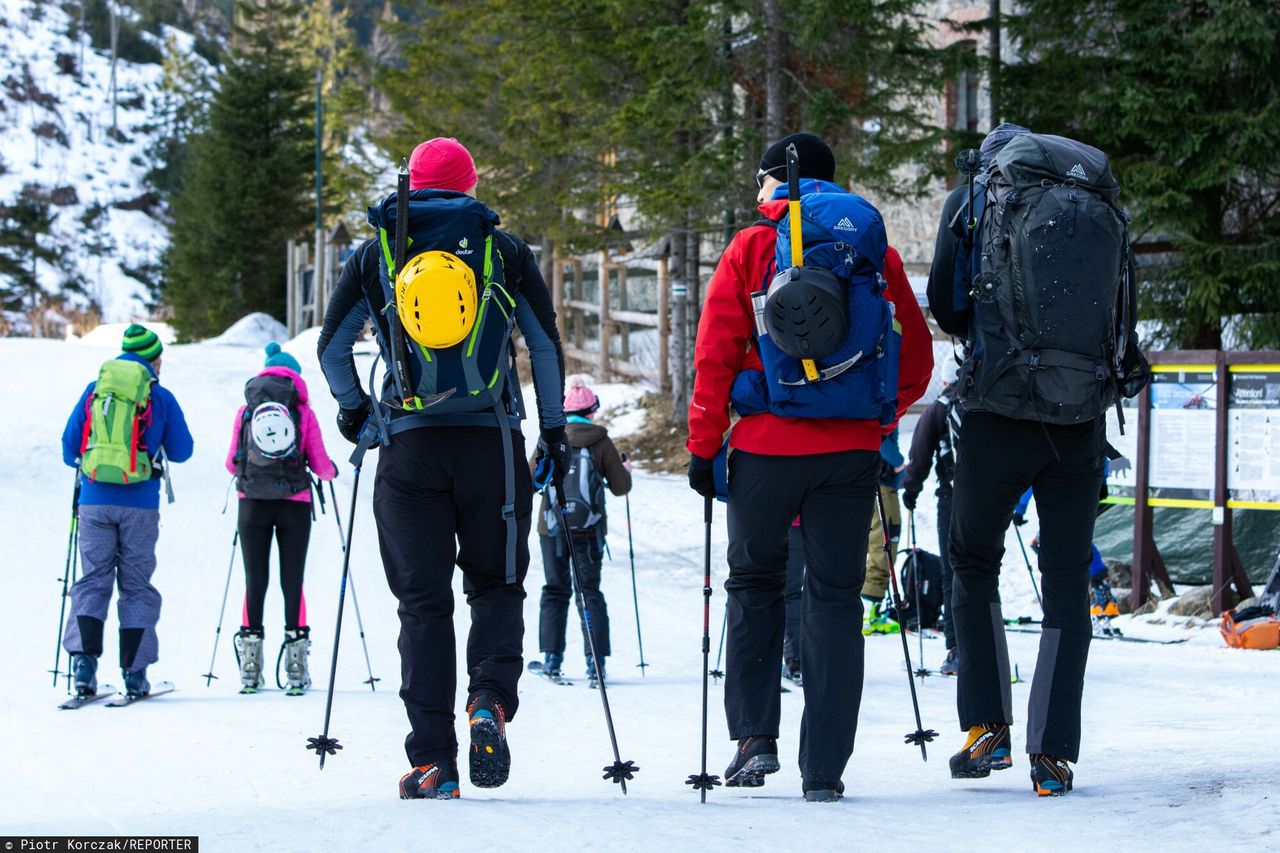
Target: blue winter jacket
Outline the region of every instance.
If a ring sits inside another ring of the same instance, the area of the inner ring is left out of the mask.
[[[142,443],[153,460],[162,448],[166,462],[184,462],[193,455],[193,440],[180,407],[174,395],[156,381],[150,392],[151,424],[144,430]],[[159,509],[161,484],[160,472],[156,470],[149,481],[125,485],[93,482],[84,478],[79,502],[84,505],[110,505],[146,509]],[[68,419],[62,438],[63,459],[68,466],[77,467],[87,414],[86,403],[96,384],[96,380],[88,385]],[[154,369],[148,361],[133,353],[123,353],[117,358],[145,364],[155,376]]]
[[[900,449],[898,429],[896,427],[891,433],[883,437],[880,450],[882,464],[880,481],[881,485],[895,490],[901,488],[905,477],[905,471],[894,471],[905,464],[905,459]]]

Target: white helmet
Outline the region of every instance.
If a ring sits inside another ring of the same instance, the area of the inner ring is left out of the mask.
[[[296,427],[288,407],[278,402],[264,402],[254,409],[251,421],[251,438],[266,458],[280,458],[289,454],[294,447],[296,439]]]

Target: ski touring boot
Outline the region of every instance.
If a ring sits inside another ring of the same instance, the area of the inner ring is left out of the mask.
[[[472,784],[481,788],[497,788],[508,780],[510,765],[510,754],[505,735],[505,711],[501,703],[487,693],[477,693],[468,703],[467,709],[470,734],[470,779]]]
[[[780,768],[777,752],[776,739],[772,737],[756,736],[739,738],[737,752],[724,774],[726,787],[763,787],[766,775],[778,772]]]
[[[309,627],[304,626],[285,630],[285,646],[286,696],[301,696],[311,684],[308,667],[310,641],[309,636]]]
[[[952,778],[983,778],[988,776],[992,770],[1003,770],[1012,766],[1009,725],[998,724],[983,724],[970,727],[965,746],[949,760]]]
[[[401,799],[436,799],[441,800],[458,799],[460,794],[457,765],[455,760],[434,762],[416,766],[399,781],[399,794]]]
[[[1113,618],[1120,615],[1117,602],[1104,573],[1094,576],[1091,580],[1091,603],[1090,612],[1095,636],[1110,637],[1117,637],[1121,636],[1120,630],[1112,625]]]
[[[234,637],[234,644],[239,664],[242,687],[239,693],[246,694],[256,694],[266,683],[263,671],[263,644],[264,634],[263,629],[243,627]]]
[[[122,671],[127,699],[134,700],[148,696],[151,691],[151,686],[146,676],[146,667],[132,671]]]
[[[953,648],[948,650],[945,658],[939,669],[940,674],[944,676],[953,677],[958,676],[958,654],[957,649]]]
[[[1031,755],[1031,778],[1035,793],[1041,797],[1062,796],[1071,791],[1073,786],[1073,772],[1066,760],[1047,755]]]
[[[598,689],[600,683],[605,677],[605,669],[603,660],[598,674],[593,659],[587,656],[586,663],[586,673],[588,680],[588,687],[592,689]]]
[[[803,794],[806,802],[815,803],[827,803],[836,802],[843,798],[845,787],[842,781],[838,781],[833,784],[823,782],[803,783]]]
[[[96,676],[98,661],[96,657],[84,654],[73,655],[72,668],[76,697],[85,698],[95,696],[97,692],[97,681]]]
[[[898,622],[888,616],[887,611],[880,602],[873,601],[864,597],[863,601],[864,607],[864,621],[862,631],[864,636],[869,636],[875,634],[894,634],[900,632],[901,628]]]
[[[563,653],[551,652],[546,652],[542,668],[542,674],[549,679],[553,681],[557,681],[563,678],[562,666],[563,662]]]

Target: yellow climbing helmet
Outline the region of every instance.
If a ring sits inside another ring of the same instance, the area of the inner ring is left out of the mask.
[[[478,297],[475,274],[469,265],[453,254],[443,251],[428,251],[414,257],[396,277],[396,306],[403,326],[410,337],[422,346],[432,349],[444,349],[458,344],[470,333],[476,320]]]

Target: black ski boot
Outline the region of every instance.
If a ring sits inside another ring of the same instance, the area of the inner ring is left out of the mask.
[[[965,746],[949,760],[952,778],[981,778],[989,776],[991,771],[1007,769],[1012,766],[1009,725],[996,723],[976,725],[970,728]]]
[[[510,765],[510,755],[505,736],[505,711],[500,702],[487,693],[478,693],[470,700],[467,707],[470,735],[470,779],[472,784],[481,788],[497,788],[508,780]]]
[[[131,699],[143,698],[150,694],[151,686],[146,676],[146,666],[134,671],[122,671],[127,697]]]
[[[799,658],[788,658],[783,661],[783,677],[799,686],[803,686],[803,678],[801,666],[801,662]]]
[[[780,766],[777,755],[776,739],[772,737],[758,736],[749,736],[739,739],[737,752],[724,774],[726,787],[761,787],[764,783],[766,775],[778,772]]]
[[[833,784],[825,782],[804,783],[803,791],[805,802],[818,803],[827,803],[839,801],[844,796],[845,786],[841,780]]]
[[[94,696],[97,692],[97,684],[96,673],[99,659],[90,655],[76,653],[73,657],[72,668],[76,695],[82,697]]]
[[[1041,797],[1062,796],[1071,791],[1073,786],[1073,772],[1066,760],[1047,755],[1032,755],[1030,776],[1036,794]]]
[[[435,799],[446,800],[460,798],[460,792],[456,759],[445,762],[434,762],[414,767],[412,771],[401,778],[399,785],[400,799]]]

